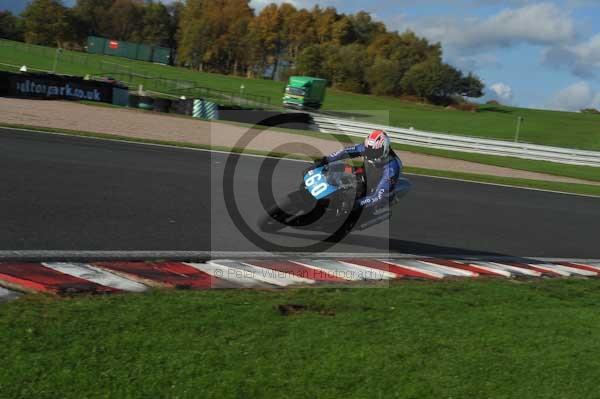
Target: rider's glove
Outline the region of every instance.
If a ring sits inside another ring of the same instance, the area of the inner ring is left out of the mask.
[[[310,171],[314,169],[315,167],[316,166],[312,165],[308,167],[303,170],[302,175],[304,176]]]
[[[324,157],[314,160],[313,165],[307,168],[303,171],[303,175],[306,175],[309,171],[314,169],[325,165],[328,163],[326,157]]]
[[[327,157],[323,157],[319,159],[316,159],[314,162],[315,167],[320,167],[328,163],[327,161]]]

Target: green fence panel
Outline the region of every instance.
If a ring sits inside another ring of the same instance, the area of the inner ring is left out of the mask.
[[[138,46],[138,50],[136,58],[137,60],[149,62],[152,61],[152,47],[144,44],[141,44]]]
[[[167,64],[167,65],[171,64],[171,50],[170,48],[158,47],[154,47],[153,55],[152,60],[153,62],[163,64]]]
[[[94,54],[103,54],[149,62],[153,62],[170,65],[172,61],[171,57],[172,51],[170,48],[151,46],[144,44],[133,43],[93,36],[89,36],[87,40],[87,52]],[[29,52],[35,52],[36,48],[32,48]]]
[[[99,37],[91,36],[89,36],[87,42],[87,52],[93,54],[103,54],[107,39]]]
[[[137,58],[138,50],[140,46],[139,44],[126,42],[125,44],[126,58],[133,59],[135,60]]]
[[[127,51],[128,47],[126,42],[118,41],[119,40],[108,39],[105,44],[104,49],[104,54],[121,57],[127,57]]]

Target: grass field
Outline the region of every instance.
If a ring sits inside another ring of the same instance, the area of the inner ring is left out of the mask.
[[[600,350],[600,282],[595,280],[557,280],[535,281],[474,280],[431,283],[410,282],[394,284],[389,288],[335,288],[268,291],[153,292],[148,294],[58,299],[44,296],[32,296],[0,306],[0,396],[8,398],[155,397],[188,398],[392,398],[596,398],[600,367],[597,354]],[[305,310],[293,315],[281,315],[277,306],[287,304],[305,305]]]
[[[520,136],[521,141],[542,144],[594,150],[600,150],[600,115],[584,114],[483,105],[477,113],[457,111],[429,105],[406,102],[391,98],[354,94],[330,89],[324,106],[325,110],[339,112],[341,116],[380,123],[388,123],[388,110],[390,124],[396,126],[481,137],[485,137],[512,140],[515,133],[517,117],[522,116],[524,120]],[[134,71],[164,78],[190,80],[208,88],[238,92],[243,83],[245,92],[270,97],[274,105],[280,104],[284,83],[258,79],[246,79],[237,77],[196,72],[187,69],[171,67],[113,57],[65,51],[59,60],[57,70],[62,73],[77,74],[97,73],[102,62],[130,66]],[[55,49],[29,46],[13,42],[0,41],[0,63],[19,65],[25,64],[33,68],[52,70],[55,56]]]

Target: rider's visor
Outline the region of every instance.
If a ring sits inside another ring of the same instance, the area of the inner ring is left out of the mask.
[[[382,154],[382,149],[380,149],[366,148],[364,155],[365,158],[371,160],[376,160],[380,158]]]

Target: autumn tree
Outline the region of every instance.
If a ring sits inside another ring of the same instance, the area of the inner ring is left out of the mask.
[[[141,30],[138,34],[142,42],[153,45],[168,46],[171,34],[171,16],[166,6],[161,3],[150,2],[146,6],[142,8],[142,26]]]
[[[176,47],[176,38],[179,17],[184,4],[177,0],[167,5],[151,0],[147,1],[137,0],[77,0],[72,12],[77,37],[80,42],[84,42],[88,36],[92,35],[139,42],[170,47]]]
[[[111,18],[109,11],[115,0],[77,0],[77,1],[72,11],[78,25],[78,32],[81,40],[85,40],[88,35],[101,36],[108,36],[111,23]]]
[[[181,0],[177,0],[172,2],[167,5],[167,9],[170,16],[169,33],[169,40],[168,47],[173,48],[177,48],[179,40],[179,29],[181,18],[185,5]]]
[[[222,23],[218,32],[218,37],[215,52],[219,53],[218,61],[221,72],[237,74],[247,68],[249,58],[248,51],[248,29],[253,16],[248,0],[227,0],[223,2],[222,15]]]
[[[397,96],[402,94],[402,87],[401,83],[404,76],[404,73],[398,61],[389,59],[382,57],[377,57],[374,63],[365,71],[365,78],[370,88],[371,94],[380,95]]]
[[[407,72],[414,66],[428,60],[436,60],[441,63],[442,57],[440,43],[430,44],[426,39],[416,36],[412,31],[407,31],[401,34],[390,32],[379,34],[373,39],[367,50],[368,56],[376,60],[367,73],[367,79],[374,94],[399,96],[405,91],[402,85],[402,80]]]
[[[364,45],[369,45],[375,38],[377,36],[386,32],[386,29],[384,24],[380,22],[374,21],[369,13],[361,11],[353,15],[350,15],[348,18],[352,26],[354,41]]]
[[[449,65],[444,63],[437,59],[431,59],[424,62],[414,65],[405,75],[402,80],[402,87],[406,93],[415,95],[435,102],[441,99],[447,98],[459,92],[462,76],[461,72]]]
[[[370,60],[364,56],[366,51],[365,46],[355,43],[347,46],[340,47],[336,54],[335,64],[334,64],[332,80],[334,86],[342,90],[350,91],[360,93],[364,93],[368,92],[368,83],[365,74],[367,69],[370,65]]]
[[[316,35],[313,18],[311,13],[305,9],[301,9],[286,17],[285,23],[288,36],[288,53],[291,58],[295,60],[300,54],[302,50],[316,43]]]
[[[204,52],[208,49],[210,37],[210,26],[205,23],[205,15],[203,9],[205,2],[204,0],[188,0],[182,12],[180,22],[180,36],[178,53],[179,63],[195,68],[202,69]]]
[[[134,41],[142,41],[143,37],[143,0],[116,0],[110,8],[108,12],[110,19],[107,23],[108,25],[107,36],[116,39]]]
[[[331,31],[331,42],[339,46],[342,46],[350,44],[354,42],[356,38],[351,19],[344,15],[342,17],[332,24]]]
[[[71,39],[72,35],[72,31],[69,22],[67,9],[60,0],[32,0],[22,14],[24,22],[25,33],[24,38],[29,43],[44,45],[53,45],[62,46],[65,41]]]
[[[254,62],[258,65],[259,69],[264,70],[268,64],[274,65],[272,72],[273,77],[276,73],[276,67],[283,49],[284,41],[282,34],[283,20],[279,8],[276,4],[270,4],[262,9],[259,15],[254,18],[250,26],[250,38]]]
[[[461,79],[459,83],[458,90],[458,94],[464,97],[477,98],[484,96],[484,85],[482,81],[477,76],[472,73],[470,73]]]
[[[339,53],[340,51],[340,47],[332,43],[326,43],[320,45],[320,51],[323,58],[323,62],[321,67],[321,71],[322,77],[326,79],[334,86],[336,79],[336,74],[338,74],[338,78],[337,81],[339,82],[340,77],[338,72],[340,63],[342,60]]]
[[[296,65],[296,69],[299,74],[318,77],[327,78],[327,77],[323,70],[323,65],[325,60],[323,55],[321,52],[321,46],[315,44],[307,47],[301,52],[297,58]]]
[[[23,31],[24,27],[21,19],[14,15],[9,11],[0,11],[0,37],[5,39],[14,40],[23,40]]]
[[[333,38],[333,24],[337,21],[338,17],[336,9],[331,7],[326,8],[322,10],[317,4],[312,10],[312,16],[314,21],[316,38],[318,42],[322,44],[324,43],[331,42]]]
[[[188,0],[182,12],[180,23],[179,62],[199,69],[216,71],[225,73],[236,72],[249,56],[247,43],[249,26],[252,19],[252,13],[247,0],[215,0],[211,1],[197,0]]]

